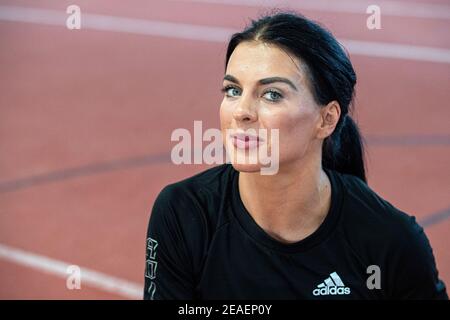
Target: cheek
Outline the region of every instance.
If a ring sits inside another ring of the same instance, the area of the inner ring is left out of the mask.
[[[313,133],[314,128],[315,124],[315,114],[311,113],[305,113],[299,114],[297,116],[289,118],[285,125],[286,130],[286,139],[292,140],[294,139],[303,141],[310,140]]]
[[[226,130],[232,128],[233,110],[229,103],[227,103],[224,101],[221,103],[219,115],[220,113],[220,123],[222,135],[222,141],[225,146],[227,144],[226,137]]]
[[[299,111],[297,108],[295,111],[289,110],[284,110],[276,112],[272,112],[260,113],[261,119],[265,128],[270,129],[275,128],[279,128],[279,149],[281,158],[290,158],[296,155],[304,154],[312,140],[313,136],[316,118],[316,113],[313,111]]]
[[[232,119],[232,109],[229,103],[226,103],[224,100],[221,104],[220,109],[220,113],[219,111],[220,117],[220,122],[222,131],[230,127]]]

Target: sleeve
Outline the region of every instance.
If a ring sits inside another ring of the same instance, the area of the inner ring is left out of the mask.
[[[191,257],[188,250],[180,216],[177,212],[176,208],[180,208],[180,200],[174,192],[173,188],[169,186],[162,190],[155,201],[148,224],[146,244],[146,254],[144,296],[144,300],[185,300],[194,298],[194,289],[195,287]],[[184,211],[187,205],[182,205]]]
[[[445,284],[439,278],[435,260],[430,243],[422,227],[417,224],[414,217],[410,217],[409,226],[408,230],[402,240],[395,257],[391,257],[392,261],[396,261],[391,282],[392,286],[391,299],[432,300],[448,300]]]

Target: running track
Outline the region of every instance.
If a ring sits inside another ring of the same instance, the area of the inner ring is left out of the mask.
[[[425,228],[433,247],[441,277],[450,286],[450,251],[448,247],[450,223],[450,111],[448,107],[450,75],[450,7],[448,1],[379,1],[382,12],[382,30],[367,30],[364,1],[354,0],[330,4],[325,1],[254,1],[250,0],[116,1],[48,1],[0,0],[0,9],[0,172],[0,299],[105,299],[140,298],[143,282],[146,227],[153,201],[162,187],[206,168],[200,165],[176,166],[170,163],[171,133],[176,128],[193,128],[193,120],[203,120],[203,128],[219,127],[218,112],[226,40],[232,30],[240,30],[250,17],[255,17],[265,9],[257,4],[288,4],[329,27],[348,48],[358,75],[356,115],[368,143],[368,176],[371,187],[400,209],[416,216]],[[82,290],[66,290],[66,268],[70,263],[82,267]],[[66,7],[76,3],[82,10],[82,30],[65,29]]]

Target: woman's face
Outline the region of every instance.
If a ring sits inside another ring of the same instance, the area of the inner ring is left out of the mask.
[[[260,170],[262,163],[255,160],[259,152],[269,152],[276,151],[276,139],[271,139],[270,129],[279,129],[279,165],[281,169],[285,164],[301,161],[315,152],[320,151],[321,141],[317,136],[319,126],[321,121],[320,108],[315,102],[302,67],[302,62],[275,46],[253,41],[240,43],[235,49],[229,60],[223,84],[225,91],[220,110],[221,128],[225,147],[228,154],[241,155],[246,160],[236,163],[235,158],[231,159],[236,171],[255,172]],[[248,129],[255,129],[256,137],[248,137],[244,134],[238,135],[234,133],[252,132]],[[259,133],[259,129],[267,129],[267,139]]]

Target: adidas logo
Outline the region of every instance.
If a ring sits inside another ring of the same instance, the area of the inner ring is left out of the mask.
[[[345,286],[341,279],[336,272],[334,272],[329,275],[331,276],[326,279],[325,279],[323,283],[319,284],[316,289],[313,290],[313,295],[315,296],[326,295],[347,295],[351,292],[350,288]]]

